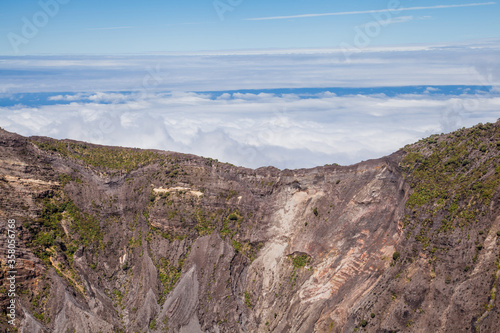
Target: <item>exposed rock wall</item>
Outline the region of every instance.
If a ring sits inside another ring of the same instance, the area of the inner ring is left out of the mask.
[[[19,262],[17,328],[27,332],[356,332],[495,332],[499,324],[499,303],[495,297],[498,275],[500,217],[498,203],[499,123],[418,143],[383,159],[367,161],[351,166],[325,166],[306,170],[246,169],[195,156],[167,152],[134,150],[39,138],[26,138],[1,130],[0,135],[0,249],[6,249],[5,221],[13,218],[17,220]],[[457,184],[469,176],[462,198],[456,188],[431,196],[426,191],[431,181],[426,164],[440,153],[433,167]],[[455,153],[448,146],[467,143],[478,146],[461,150],[468,167],[448,165]],[[5,292],[0,293],[1,329],[10,331],[5,314],[8,298]],[[6,260],[2,254],[1,281],[5,284]]]

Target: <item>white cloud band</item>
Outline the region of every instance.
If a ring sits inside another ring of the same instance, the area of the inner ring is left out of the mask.
[[[310,167],[330,163],[350,164],[364,159],[380,157],[432,133],[447,132],[463,126],[470,126],[478,122],[495,121],[500,115],[500,96],[494,94],[450,96],[440,95],[402,95],[391,97],[383,95],[363,96],[359,95],[339,96],[329,93],[321,93],[306,99],[293,94],[279,96],[272,94],[226,94],[216,99],[212,95],[192,93],[152,94],[147,96],[113,93],[95,93],[85,97],[86,102],[80,101],[62,105],[0,107],[0,127],[26,135],[45,135],[57,138],[69,138],[103,144],[162,149],[198,154],[249,167],[272,165],[282,168]],[[70,96],[61,95],[60,100],[72,100]],[[92,101],[114,102],[118,104],[103,104]]]

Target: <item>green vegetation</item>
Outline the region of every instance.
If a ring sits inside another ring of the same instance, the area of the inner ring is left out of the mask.
[[[65,200],[58,196],[53,197],[44,199],[41,203],[42,207],[40,217],[34,224],[28,226],[35,237],[31,243],[34,253],[47,264],[50,264],[49,258],[54,254],[54,251],[59,252],[64,254],[70,264],[72,264],[74,254],[78,247],[76,239],[71,238],[67,236],[61,224],[63,219],[73,222],[69,227],[77,233],[82,233],[81,238],[86,245],[99,232],[84,233],[82,230],[90,229],[95,220],[81,214],[74,204],[69,200]],[[98,224],[96,228],[98,231]]]
[[[396,261],[400,258],[400,253],[396,251],[396,252],[393,253],[393,260]]]
[[[162,331],[165,332],[169,332],[168,322],[168,318],[169,317],[165,316],[162,322],[163,324],[163,326]]]
[[[485,221],[491,202],[498,199],[498,189],[500,185],[500,158],[497,144],[500,138],[500,122],[493,124],[480,124],[470,129],[463,129],[447,135],[436,135],[404,148],[406,153],[400,165],[407,182],[411,188],[406,205],[405,215],[402,221],[407,240],[413,238],[421,244],[421,249],[428,252],[430,263],[435,266],[441,255],[445,255],[458,235],[458,244],[473,257],[471,265],[477,262],[480,251],[484,248],[485,236],[491,231],[486,229]],[[408,250],[403,263],[410,261],[419,252],[415,248],[412,255]],[[468,272],[473,267],[466,265],[463,271]],[[452,283],[452,278],[447,278],[444,282]]]
[[[500,184],[500,171],[497,167],[500,163],[498,153],[490,153],[491,141],[500,136],[499,126],[491,124],[481,124],[471,129],[463,129],[444,137],[435,136],[421,141],[414,145],[405,148],[407,153],[401,164],[406,177],[411,186],[412,191],[406,204],[412,218],[407,217],[404,222],[406,228],[411,220],[416,221],[421,225],[420,242],[424,240],[429,229],[436,229],[440,232],[450,231],[458,227],[462,228],[478,221],[480,216],[485,214],[496,190]],[[438,225],[432,226],[437,221]]]
[[[82,183],[82,180],[78,178],[70,176],[71,175],[64,174],[60,174],[59,176],[59,180],[61,184],[63,187],[69,183],[71,182]]]
[[[235,212],[229,214],[223,221],[222,230],[221,228],[220,234],[223,239],[225,239],[228,235],[232,240],[236,232],[234,229],[239,229],[240,225],[243,220],[243,218],[238,210],[233,211]]]
[[[65,278],[68,283],[84,295],[85,291],[78,276],[73,268],[73,257],[79,246],[102,245],[102,236],[97,219],[87,214],[80,211],[73,202],[60,192],[56,192],[41,200],[38,203],[41,207],[40,217],[33,223],[24,225],[25,228],[29,228],[30,232],[33,236],[33,240],[27,243],[31,248],[34,254],[42,260],[48,267],[53,266],[58,275]],[[96,267],[96,264],[90,264]]]
[[[216,165],[220,162],[216,159],[209,158],[205,158],[205,161],[206,165],[211,166]]]
[[[301,255],[294,256],[292,259],[292,261],[293,267],[297,269],[305,267],[310,261],[310,257],[306,254],[299,254]]]
[[[150,323],[149,325],[149,329],[154,330],[156,327],[156,320],[153,318]]]
[[[120,290],[116,289],[115,288],[112,292],[117,303],[114,306],[119,305],[122,310],[124,309],[124,306],[122,302],[124,297]]]
[[[129,241],[128,243],[128,247],[131,249],[133,249],[137,247],[141,247],[142,245],[142,232],[143,231],[139,230],[137,238],[132,237]]]
[[[237,240],[233,239],[232,241],[232,245],[236,252],[242,252],[243,248],[243,245],[239,242]]]
[[[256,258],[256,254],[258,249],[247,241],[243,242],[237,239],[237,232],[240,228],[241,224],[244,220],[244,218],[241,213],[237,210],[236,210],[231,213],[227,215],[227,217],[223,219],[221,228],[220,233],[221,238],[225,240],[227,236],[231,240],[230,244],[232,245],[236,252],[243,254],[247,257],[252,261]]]
[[[79,237],[80,243],[86,246],[92,243],[102,241],[103,235],[100,229],[99,222],[96,218],[86,213],[81,212],[75,204],[71,201],[67,201],[66,207],[66,211],[68,215],[71,219],[73,223],[71,225],[72,229],[77,233]]]
[[[106,168],[114,170],[122,170],[128,172],[142,166],[150,164],[160,160],[160,154],[149,151],[129,148],[109,147],[105,147],[81,143],[59,141],[53,140],[46,140],[44,141],[33,141],[34,144],[44,151],[51,151],[56,152],[64,156],[80,160],[87,164],[101,168]]]
[[[317,208],[315,207],[313,210],[314,215],[317,217],[319,216],[319,213]]]
[[[172,291],[176,284],[180,278],[182,270],[184,263],[184,259],[180,259],[176,266],[170,263],[169,259],[165,258],[161,258],[157,267],[160,279],[161,282],[164,288],[162,295],[159,300],[159,303],[163,302],[165,294],[166,295],[171,291]]]
[[[364,319],[362,321],[361,319],[360,326],[365,327],[368,325],[368,321]]]
[[[200,236],[209,235],[215,230],[215,226],[216,214],[211,214],[209,217],[203,210],[199,209],[195,211],[194,218],[194,219],[197,223],[195,227],[195,228]]]
[[[438,145],[429,143],[429,139],[425,139],[410,148],[406,148],[407,154],[403,160],[402,166],[411,183],[413,191],[408,200],[407,207],[414,210],[425,206],[427,212],[434,213],[441,209],[447,209],[449,213],[447,218],[451,220],[459,219],[473,221],[477,215],[476,208],[487,206],[492,198],[494,190],[500,183],[499,173],[489,174],[489,170],[499,163],[497,155],[486,159],[484,155],[473,151],[476,146],[487,147],[485,143],[479,143],[485,138],[499,136],[498,126],[488,124],[477,126],[469,130],[462,129],[453,135],[449,135],[447,141],[443,141]],[[472,197],[476,200],[476,204],[464,207],[461,203]],[[429,151],[427,156],[422,155],[421,151]],[[450,223],[445,229],[451,228],[454,223]],[[486,151],[486,148],[481,148],[481,151]]]
[[[246,306],[249,308],[252,308],[251,298],[249,293],[246,290],[244,293],[245,302],[244,300]]]
[[[238,192],[234,190],[229,190],[229,191],[226,197],[226,200],[230,200],[232,198],[236,197],[238,194]]]
[[[50,283],[45,282],[43,289],[35,295],[31,302],[31,310],[33,314],[36,318],[42,322],[49,323],[50,321],[50,317],[45,317],[46,311],[45,307],[48,301],[50,292]]]
[[[223,223],[220,233],[221,237],[224,239],[229,235],[231,239],[234,237],[234,231],[230,228],[229,223],[230,220],[224,218]]]

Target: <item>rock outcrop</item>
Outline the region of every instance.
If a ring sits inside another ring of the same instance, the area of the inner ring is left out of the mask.
[[[499,274],[500,215],[499,210],[500,160],[500,121],[426,139],[386,157],[349,166],[329,165],[312,169],[282,170],[270,167],[251,170],[200,157],[170,152],[98,146],[74,141],[20,136],[0,129],[0,182],[1,260],[0,327],[4,332],[15,329],[8,323],[7,264],[7,220],[16,219],[16,296],[17,302],[15,326],[22,332],[436,332],[497,332],[500,322],[500,303],[495,296]]]

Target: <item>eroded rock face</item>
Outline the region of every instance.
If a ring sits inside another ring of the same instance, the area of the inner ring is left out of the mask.
[[[459,221],[450,234],[440,231],[445,223],[441,216],[466,200],[443,199],[435,204],[407,205],[420,189],[415,175],[422,175],[407,168],[409,149],[387,157],[346,167],[333,166],[281,171],[274,168],[246,169],[195,156],[166,152],[147,152],[38,138],[27,138],[0,131],[0,218],[4,229],[6,219],[16,218],[18,230],[19,302],[16,325],[25,332],[348,332],[356,330],[375,332],[405,331],[412,332],[494,332],[499,323],[496,293],[498,248],[498,183],[493,183],[487,207],[477,213],[477,221],[466,225]],[[487,165],[476,178],[489,188],[485,177],[494,176],[500,138],[497,122],[476,140],[491,140],[491,148],[478,157],[469,151],[472,166]],[[431,148],[415,145],[423,155],[414,165],[432,158]],[[2,328],[7,329],[5,313],[8,297],[1,293]],[[471,194],[468,205],[481,207],[482,199]],[[2,283],[8,269],[2,256]],[[0,245],[6,249],[6,234],[3,228]],[[436,144],[449,142],[446,136],[441,136]],[[475,172],[459,169],[464,175]]]

